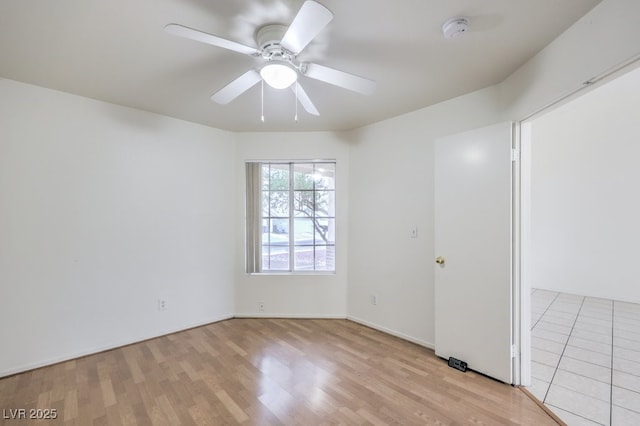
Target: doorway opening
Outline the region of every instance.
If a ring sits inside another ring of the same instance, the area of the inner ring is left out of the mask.
[[[637,259],[637,240],[640,236],[640,201],[634,195],[640,174],[636,159],[640,156],[637,127],[640,117],[640,65],[636,58],[588,82],[583,87],[526,118],[520,124],[521,162],[521,324],[521,384],[529,387],[535,395],[568,423],[580,421],[604,424],[628,424],[640,418],[640,395],[640,349],[640,288],[637,284],[637,273],[632,271]]]

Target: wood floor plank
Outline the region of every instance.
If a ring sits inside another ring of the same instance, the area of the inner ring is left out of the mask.
[[[72,389],[67,392],[64,401],[64,407],[63,420],[66,422],[73,419],[77,418],[78,414],[78,408],[77,389]]]
[[[83,425],[207,425],[211,424],[308,425],[334,424],[359,425],[487,424],[553,425],[557,423],[519,390],[470,371],[463,373],[450,368],[430,350],[347,320],[245,319],[236,318],[0,379],[0,409],[57,409],[57,417],[46,424]],[[17,421],[0,418],[0,425],[13,426]]]
[[[222,390],[215,393],[216,397],[223,403],[225,407],[233,416],[235,420],[239,423],[249,420],[249,417],[247,415],[229,395],[226,391]]]

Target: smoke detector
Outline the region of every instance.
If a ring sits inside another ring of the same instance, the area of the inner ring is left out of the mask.
[[[444,23],[442,28],[443,34],[446,39],[451,39],[459,37],[463,35],[468,29],[469,19],[466,17],[455,17],[450,19]]]

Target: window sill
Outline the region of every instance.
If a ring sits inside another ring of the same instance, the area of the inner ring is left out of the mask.
[[[333,271],[312,271],[304,272],[306,271],[296,272],[288,272],[282,271],[284,272],[264,272],[250,273],[246,273],[246,275],[255,276],[335,276],[337,272]]]

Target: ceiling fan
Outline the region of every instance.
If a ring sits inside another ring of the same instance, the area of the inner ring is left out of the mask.
[[[220,104],[228,104],[262,80],[275,89],[291,88],[304,109],[313,116],[320,114],[298,81],[300,75],[315,79],[362,94],[372,94],[376,87],[374,81],[339,70],[314,63],[297,61],[298,55],[322,30],[333,18],[332,12],[322,5],[312,0],[306,0],[289,26],[277,24],[264,25],[256,30],[255,37],[257,47],[252,47],[178,24],[172,23],[165,26],[165,31],[171,34],[209,44],[251,56],[263,58],[264,62],[258,69],[250,69],[212,95],[211,99]]]

